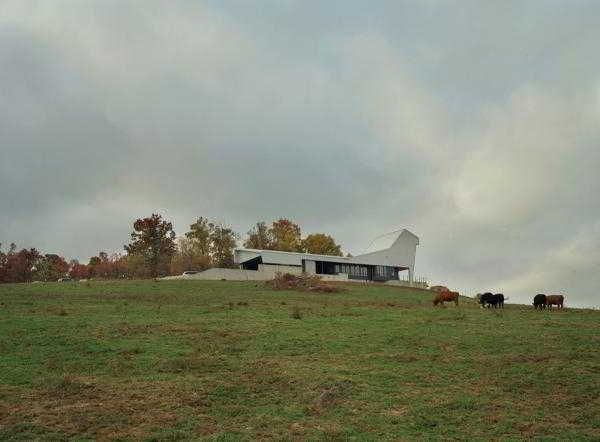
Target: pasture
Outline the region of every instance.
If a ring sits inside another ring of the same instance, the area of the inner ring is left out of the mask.
[[[442,439],[483,440],[600,440],[600,311],[568,309],[560,311],[534,310],[532,306],[506,305],[503,310],[481,309],[471,300],[460,299],[460,306],[432,307],[432,294],[418,290],[381,286],[353,285],[344,293],[320,294],[268,290],[260,283],[189,281],[142,281],[0,285],[0,440],[381,440]]]

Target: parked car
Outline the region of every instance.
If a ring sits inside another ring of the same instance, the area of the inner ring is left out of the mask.
[[[193,275],[199,273],[198,271],[192,270],[190,271],[184,271],[182,275]]]

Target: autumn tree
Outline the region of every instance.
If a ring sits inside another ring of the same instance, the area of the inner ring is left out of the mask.
[[[125,276],[132,278],[146,278],[150,276],[150,270],[147,264],[146,257],[140,254],[127,254],[121,258],[120,263],[124,270]]]
[[[2,245],[0,242],[0,282],[4,282],[6,277],[5,273],[6,271],[6,267],[7,255],[3,252],[2,251]]]
[[[123,246],[129,255],[138,255],[143,258],[149,270],[150,276],[154,277],[166,272],[172,256],[175,251],[175,233],[172,227],[172,223],[163,220],[161,215],[152,213],[151,217],[136,220],[133,225],[134,230],[131,234],[131,243]]]
[[[297,252],[302,250],[300,227],[296,224],[287,219],[282,218],[277,221],[272,223],[272,225],[269,229],[268,233],[271,239],[271,249],[273,250]]]
[[[124,278],[128,276],[128,271],[126,263],[123,254],[119,253],[114,253],[110,255],[109,260],[111,268],[111,274],[113,278]]]
[[[196,222],[190,225],[190,231],[185,234],[185,237],[191,241],[190,245],[196,250],[196,252],[203,256],[209,256],[211,244],[211,235],[214,229],[214,224],[209,222],[207,218],[199,217]]]
[[[302,241],[302,248],[304,252],[308,253],[339,256],[342,256],[341,246],[336,244],[334,239],[330,236],[322,233],[310,234],[304,239]]]
[[[193,240],[185,236],[177,239],[177,249],[171,260],[170,274],[177,274],[177,275],[190,270],[201,271],[209,268],[211,263],[210,254],[210,247],[207,253],[203,253],[202,248],[197,245]]]
[[[216,267],[233,268],[234,266],[234,250],[236,246],[239,235],[230,228],[222,225],[213,225],[210,238],[211,242],[211,258],[213,263]]]
[[[214,229],[214,224],[210,222],[207,218],[199,217],[194,223],[190,225],[190,230],[186,233],[184,237],[178,239],[176,252],[173,256],[171,263],[171,274],[180,274],[185,271],[194,270],[199,271],[207,269],[211,266],[211,248],[212,236]]]
[[[90,269],[88,265],[77,263],[70,267],[69,274],[69,276],[73,279],[79,280],[82,279],[86,279],[89,277],[89,273]]]
[[[28,282],[32,280],[34,268],[37,262],[41,257],[40,253],[35,248],[27,249],[23,249],[18,252],[15,243],[11,244],[9,249],[0,259],[3,263],[0,272],[0,281],[5,282]]]
[[[264,221],[260,221],[255,224],[247,233],[248,237],[244,243],[245,248],[255,249],[268,250],[272,248],[272,241],[269,229]]]
[[[35,263],[35,271],[34,275],[36,279],[43,281],[56,281],[60,278],[66,276],[69,270],[69,265],[64,258],[56,254],[47,254]]]

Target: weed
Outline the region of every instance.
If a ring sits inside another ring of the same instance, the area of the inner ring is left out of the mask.
[[[61,377],[48,379],[45,381],[47,393],[53,396],[63,397],[83,394],[82,393],[86,390],[92,389],[95,387],[90,383],[81,381],[73,376],[65,374]]]
[[[188,372],[204,368],[207,364],[207,360],[199,356],[189,356],[187,357],[183,357],[164,360],[159,363],[158,370],[159,372],[170,373],[175,373]]]
[[[292,309],[290,316],[291,318],[296,319],[302,319],[302,314],[301,310],[298,306],[294,306]]]
[[[52,313],[61,316],[66,316],[69,314],[68,313],[64,308],[63,306],[52,306],[45,309],[50,313]]]
[[[119,350],[118,354],[119,354],[127,359],[131,359],[134,355],[142,354],[142,350],[138,347],[133,347],[135,348]]]

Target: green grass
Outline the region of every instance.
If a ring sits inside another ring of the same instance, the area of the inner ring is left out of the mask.
[[[0,285],[0,440],[257,440],[399,440],[424,439],[501,440],[600,440],[600,312],[588,310],[536,311],[530,306],[506,306],[505,311],[482,310],[463,298],[460,306],[432,307],[429,292],[382,286],[353,286],[339,294],[315,294],[267,290],[259,283],[165,281],[97,282],[88,283]]]

